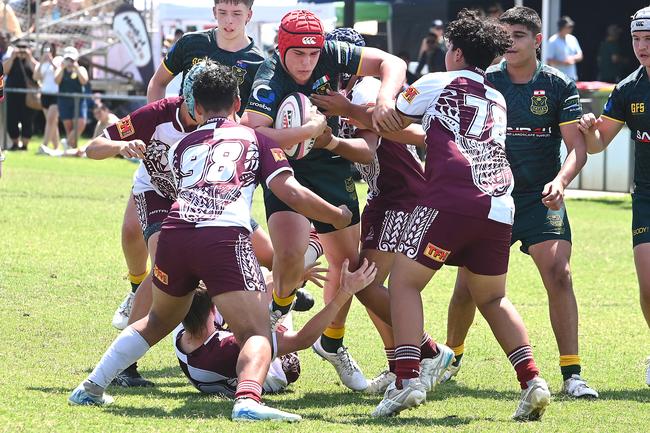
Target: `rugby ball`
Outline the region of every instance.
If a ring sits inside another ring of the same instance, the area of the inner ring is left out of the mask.
[[[280,104],[274,126],[277,130],[302,126],[310,120],[312,105],[308,98],[303,93],[294,92],[285,97]],[[289,158],[298,159],[302,158],[310,152],[315,142],[315,138],[310,138],[283,150]]]

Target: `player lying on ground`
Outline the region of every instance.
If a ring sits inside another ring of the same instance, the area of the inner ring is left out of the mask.
[[[338,208],[324,201],[296,181],[283,151],[271,140],[228,119],[240,106],[237,83],[230,68],[208,61],[193,83],[196,117],[200,124],[199,128],[171,148],[169,153],[172,164],[177,197],[168,216],[164,221],[155,260],[152,308],[148,315],[125,329],[109,348],[91,374],[70,394],[69,401],[74,404],[106,404],[113,400],[103,393],[112,380],[119,372],[139,359],[155,344],[167,335],[182,321],[190,307],[195,288],[203,281],[213,301],[241,344],[237,367],[238,383],[232,415],[233,420],[253,420],[272,419],[296,421],[301,417],[264,406],[260,402],[262,385],[271,361],[270,324],[264,284],[258,262],[253,255],[250,239],[250,210],[255,187],[261,181],[297,212],[338,227],[348,226],[352,213],[344,206]]]
[[[372,113],[366,113],[366,108],[375,104],[381,83],[375,77],[360,77],[348,74],[342,77],[343,93],[328,91],[326,95],[313,94],[310,100],[329,116],[340,116],[340,135],[345,138],[361,137],[367,142],[374,159],[368,164],[354,163],[368,186],[367,202],[361,217],[361,256],[377,264],[378,272],[376,280],[356,295],[366,308],[383,341],[389,368],[372,380],[364,393],[383,393],[388,385],[395,380],[395,368],[393,331],[391,327],[390,306],[388,292],[383,285],[388,276],[394,260],[396,247],[408,218],[411,204],[424,179],[423,168],[412,145],[403,145],[380,136],[372,127]],[[420,361],[421,376],[428,390],[433,389],[453,359],[450,348],[435,343],[428,334],[424,332],[420,346]],[[352,28],[339,28],[327,34],[326,40],[337,40],[359,46],[366,46],[363,37]],[[420,125],[412,124],[407,129],[391,134],[394,139],[424,145],[424,132]]]
[[[182,324],[174,332],[174,346],[181,368],[190,381],[198,390],[208,393],[217,393],[231,398],[235,396],[237,385],[236,364],[241,349],[234,334],[224,326],[224,321],[211,300],[205,288],[199,288],[195,292],[191,307]],[[287,321],[272,332],[273,350],[272,362],[263,384],[263,391],[267,393],[281,391],[297,380],[300,373],[300,366],[297,352],[311,347],[328,325],[339,309],[347,303],[351,297],[368,285],[376,276],[376,267],[365,259],[359,269],[352,274],[348,268],[348,262],[344,261],[340,274],[340,288],[335,298],[313,317],[298,331],[293,331]],[[272,276],[268,272],[266,276],[266,286],[269,302],[273,287]],[[323,271],[313,265],[306,269],[305,279],[315,272]]]
[[[376,76],[381,77],[381,86],[376,102],[375,121],[388,127],[397,127],[397,116],[394,110],[394,98],[404,81],[406,66],[402,60],[378,49],[357,47],[343,42],[324,41],[323,26],[319,19],[309,11],[300,10],[291,12],[283,17],[278,34],[278,50],[259,67],[242,123],[274,139],[287,149],[300,142],[320,135],[314,149],[302,159],[289,161],[299,182],[333,205],[346,204],[354,215],[349,227],[341,229],[315,222],[332,274],[329,282],[325,285],[324,298],[328,302],[337,291],[338,278],[335,274],[345,259],[349,259],[351,269],[355,269],[358,263],[359,231],[359,205],[349,161],[369,162],[372,158],[366,142],[359,138],[350,139],[338,137],[338,118],[329,117],[325,134],[325,117],[318,115],[301,127],[282,129],[272,129],[280,103],[290,93],[300,92],[308,96],[328,89],[339,90],[339,73]],[[269,230],[275,252],[273,269],[276,286],[272,308],[273,320],[277,323],[290,309],[295,290],[302,282],[303,256],[307,243],[310,221],[304,216],[292,211],[267,189],[264,196]],[[354,390],[364,390],[367,386],[367,380],[344,346],[345,322],[349,306],[343,308],[314,346],[315,351],[334,365],[344,385]]]
[[[462,10],[457,20],[450,23],[445,33],[448,46],[445,60],[448,72],[427,74],[398,96],[397,108],[405,125],[420,119],[426,132],[427,154],[424,183],[418,194],[409,220],[397,247],[397,253],[389,279],[390,306],[395,340],[396,380],[389,385],[382,400],[373,412],[373,416],[392,416],[403,410],[420,405],[426,400],[426,387],[419,378],[420,337],[423,331],[423,309],[421,292],[444,263],[465,268],[471,295],[515,369],[522,389],[521,400],[513,417],[517,420],[535,420],[541,417],[550,401],[550,393],[535,364],[526,329],[521,318],[505,294],[510,239],[514,208],[511,193],[513,188],[512,173],[505,153],[506,107],[503,96],[486,81],[484,71],[496,57],[503,54],[512,42],[506,30],[497,23],[483,20],[474,12]]]
[[[635,266],[639,284],[641,310],[650,328],[650,147],[650,108],[647,112],[644,107],[650,107],[650,7],[646,7],[636,12],[632,18],[631,24],[632,46],[636,57],[640,64],[639,68],[619,83],[610,95],[602,114],[598,119],[593,113],[584,114],[580,121],[580,129],[585,136],[589,153],[594,154],[604,151],[626,123],[629,128],[635,141],[634,191],[632,195],[632,235]],[[650,355],[646,361],[645,382],[650,387]]]
[[[578,343],[578,308],[574,292],[570,268],[570,259],[572,247],[571,231],[565,204],[563,200],[565,187],[575,178],[586,162],[586,146],[578,128],[581,111],[578,92],[574,82],[561,72],[538,61],[537,54],[542,41],[541,21],[535,10],[525,7],[514,7],[502,14],[499,21],[508,30],[514,44],[507,50],[501,63],[488,69],[486,77],[505,98],[507,106],[506,154],[514,175],[514,188],[512,194],[515,206],[514,222],[510,244],[521,241],[521,251],[531,256],[538,269],[548,296],[550,319],[559,350],[559,363],[563,380],[562,392],[570,396],[597,398],[599,394],[582,379]],[[449,307],[447,345],[453,348],[457,358],[445,379],[457,374],[464,351],[464,343],[475,314],[475,306],[467,286],[467,276],[464,268],[460,268]],[[567,149],[567,158],[560,166],[560,144],[563,140]]]

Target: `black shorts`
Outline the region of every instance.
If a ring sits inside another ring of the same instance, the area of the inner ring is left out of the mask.
[[[325,157],[313,160],[290,160],[291,164],[294,170],[294,175],[301,184],[334,206],[347,205],[353,215],[350,226],[358,224],[360,220],[359,204],[354,181],[352,177],[351,162],[339,157]],[[294,211],[272,193],[269,189],[264,187],[264,198],[267,220],[273,213],[281,211]],[[334,226],[319,221],[311,220],[318,234],[333,232],[337,230]]]
[[[541,201],[542,197],[540,193],[513,195],[515,207],[514,223],[512,229],[511,245],[521,240],[521,251],[528,254],[530,246],[549,240],[565,240],[571,243],[571,230],[567,214],[565,205],[558,211],[549,210]]]
[[[46,110],[51,106],[53,105],[57,105],[57,101],[58,97],[54,95],[48,94],[42,94],[41,97],[41,103],[42,107]]]
[[[632,194],[632,210],[633,214],[632,221],[632,233],[633,247],[641,244],[650,242],[650,194],[645,194],[636,192]]]

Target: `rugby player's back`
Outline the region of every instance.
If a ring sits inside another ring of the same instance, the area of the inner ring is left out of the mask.
[[[510,194],[513,187],[512,173],[505,154],[506,108],[504,97],[487,82],[481,70],[474,68],[450,72],[427,74],[402,93],[398,97],[397,108],[405,116],[421,119],[426,133],[427,153],[424,188],[417,198],[418,203],[437,209],[483,219],[489,219],[507,224],[512,224],[514,208]]]
[[[220,226],[244,227],[250,231],[250,212],[254,190],[262,180],[268,184],[278,173],[291,170],[284,153],[273,141],[249,128],[221,117],[211,119],[171,148],[169,153],[177,194],[177,198],[163,226],[169,228]]]

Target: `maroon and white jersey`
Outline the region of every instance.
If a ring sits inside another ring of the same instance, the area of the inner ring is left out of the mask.
[[[486,81],[483,72],[478,69],[427,74],[399,95],[396,106],[399,112],[413,118],[421,118],[426,135],[427,151],[424,188],[417,198],[417,204],[477,218],[485,218],[507,224],[513,224],[514,206],[511,194],[514,185],[513,176],[505,153],[506,121],[506,105],[503,96]]]
[[[168,157],[169,148],[187,135],[190,131],[185,130],[180,121],[180,109],[184,99],[180,97],[170,97],[153,102],[142,107],[104,130],[104,136],[110,140],[129,141],[138,139],[143,141],[147,147],[145,157],[141,162],[134,176],[133,183],[133,194],[141,194],[152,190],[169,199],[174,199],[174,187]]]
[[[218,316],[215,323],[217,330],[205,340],[202,346],[189,353],[185,353],[180,346],[180,339],[185,331],[181,323],[173,332],[173,342],[176,355],[182,370],[191,383],[199,390],[206,393],[234,394],[237,386],[237,377],[236,368],[240,347],[231,331],[225,330],[223,320]],[[279,358],[274,356],[277,351],[277,339],[276,332],[283,332],[281,325],[272,335],[273,353],[273,358],[263,385],[264,392],[270,393],[279,392],[298,379],[300,372],[300,366],[298,356],[294,353],[283,356]]]
[[[354,163],[368,187],[367,201],[369,206],[371,203],[385,207],[398,203],[407,202],[412,203],[413,199],[408,199],[419,190],[424,179],[424,171],[417,155],[415,146],[396,143],[386,139],[380,138],[373,162],[369,164]],[[374,105],[382,82],[374,77],[365,77],[356,83],[348,96],[354,105],[370,106]],[[343,138],[353,138],[357,132],[357,128],[342,117],[340,132]]]
[[[250,216],[253,194],[257,185],[263,181],[267,184],[278,174],[285,171],[293,172],[284,152],[275,142],[249,128],[224,118],[218,118],[210,120],[176,144],[168,151],[178,195],[167,218],[163,224],[163,228],[209,227],[216,226],[243,227],[251,231]]]

